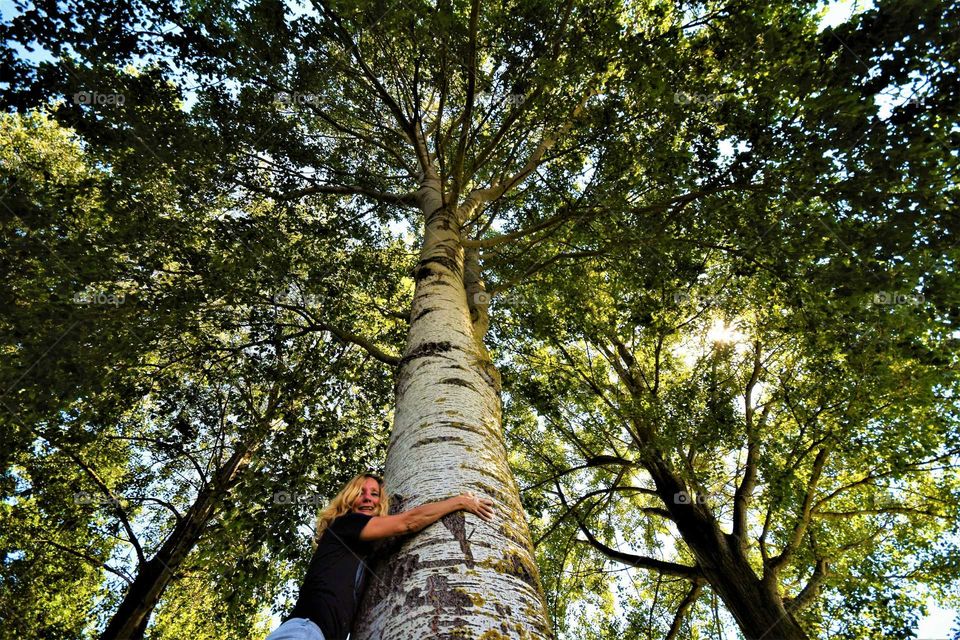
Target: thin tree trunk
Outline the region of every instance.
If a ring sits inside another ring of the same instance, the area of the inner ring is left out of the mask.
[[[139,569],[137,575],[101,636],[101,640],[138,640],[142,638],[154,608],[179,567],[196,544],[226,494],[249,463],[259,444],[245,447],[235,452],[227,462],[218,469],[212,482],[202,489],[186,514],[153,557]]]
[[[509,468],[502,430],[499,378],[472,322],[464,279],[464,257],[456,212],[442,206],[437,177],[428,175],[419,194],[426,221],[424,241],[415,277],[416,283],[407,347],[397,372],[394,426],[387,455],[385,477],[388,492],[399,510],[469,491],[494,499],[497,513],[491,524],[463,512],[455,513],[404,541],[374,565],[366,596],[353,631],[357,640],[385,640],[415,638],[548,638],[552,635],[529,534],[516,483]]]

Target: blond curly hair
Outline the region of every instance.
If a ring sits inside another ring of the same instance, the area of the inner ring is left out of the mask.
[[[354,503],[361,494],[363,485],[367,477],[376,480],[380,488],[380,501],[374,512],[374,516],[383,516],[388,514],[389,506],[389,500],[384,488],[384,483],[381,477],[372,473],[364,473],[353,477],[318,515],[316,523],[316,529],[312,544],[315,549],[323,533],[333,520],[351,511]]]

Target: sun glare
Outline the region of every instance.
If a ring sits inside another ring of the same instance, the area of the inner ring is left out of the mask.
[[[743,340],[744,336],[735,326],[727,326],[724,321],[718,319],[714,321],[712,326],[706,336],[708,341],[712,343],[722,343],[729,344],[739,342]]]

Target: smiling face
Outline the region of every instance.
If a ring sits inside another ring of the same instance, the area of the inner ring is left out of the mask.
[[[352,513],[360,513],[373,516],[376,512],[381,499],[380,492],[380,486],[377,480],[368,477],[364,479],[360,494],[354,502],[351,509]]]

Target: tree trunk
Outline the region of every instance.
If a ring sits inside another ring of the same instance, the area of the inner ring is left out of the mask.
[[[662,459],[656,458],[648,461],[644,465],[651,474],[659,494],[667,506],[682,538],[695,557],[706,579],[735,618],[741,631],[748,640],[807,640],[808,636],[785,608],[777,589],[776,580],[762,580],[753,570],[743,548],[735,537],[722,531],[709,508],[696,502],[675,500],[675,496],[682,492],[686,493],[686,486]]]
[[[250,461],[257,446],[246,446],[235,452],[227,462],[218,469],[212,482],[203,488],[190,508],[158,551],[148,562],[141,566],[118,608],[101,636],[101,640],[138,640],[142,638],[154,608],[179,567],[198,541],[224,496]]]
[[[471,320],[464,279],[464,257],[457,213],[441,204],[437,177],[428,175],[418,196],[426,219],[424,242],[415,276],[416,283],[407,346],[397,372],[395,417],[385,468],[386,487],[398,511],[468,491],[494,499],[496,514],[491,524],[460,511],[398,543],[373,566],[365,599],[354,628],[354,639],[367,640],[422,638],[548,638],[552,635],[529,534],[516,483],[509,468],[502,430],[499,378]]]

